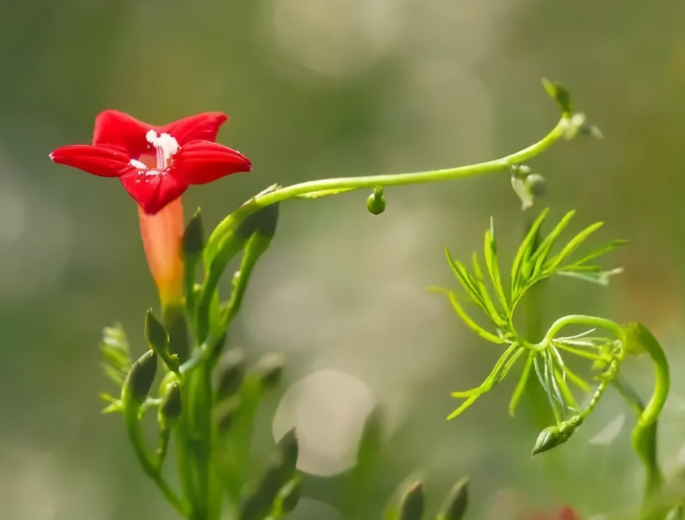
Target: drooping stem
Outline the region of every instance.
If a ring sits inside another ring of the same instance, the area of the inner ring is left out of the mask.
[[[365,188],[373,189],[379,186],[396,186],[444,181],[476,176],[505,170],[513,165],[521,163],[538,155],[547,149],[564,136],[571,122],[571,115],[565,113],[554,128],[546,136],[536,143],[520,151],[495,160],[460,167],[409,173],[337,178],[310,181],[289,186],[267,190],[253,197],[218,225],[208,240],[208,252],[213,255],[222,237],[229,233],[246,217],[261,208],[296,197],[301,197],[313,194],[331,194]]]

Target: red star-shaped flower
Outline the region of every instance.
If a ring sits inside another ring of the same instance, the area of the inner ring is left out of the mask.
[[[224,113],[210,112],[184,118],[161,127],[149,125],[119,111],[107,110],[97,115],[92,145],[71,145],[58,148],[50,156],[53,161],[80,169],[92,174],[105,177],[119,177],[124,187],[135,200],[146,214],[153,215],[177,198],[192,184],[204,184],[233,173],[251,170],[251,162],[239,152],[215,142],[219,128],[228,118]]]

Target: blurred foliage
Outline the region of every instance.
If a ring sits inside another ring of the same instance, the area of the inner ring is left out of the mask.
[[[185,198],[188,215],[201,203],[207,224],[212,225],[246,198],[269,185],[342,174],[393,172],[454,165],[505,154],[541,135],[558,116],[538,87],[541,76],[562,80],[605,135],[604,141],[577,141],[555,149],[534,162],[547,181],[546,203],[557,215],[576,207],[583,222],[606,221],[607,235],[624,237],[632,243],[618,261],[626,271],[607,292],[568,288],[565,299],[542,299],[543,325],[561,313],[611,310],[620,322],[640,317],[663,341],[676,367],[684,358],[674,347],[684,339],[682,194],[685,190],[683,134],[685,73],[684,5],[626,0],[619,2],[516,0],[394,0],[278,0],[167,2],[156,0],[6,0],[0,3],[0,282],[0,410],[0,499],[5,517],[18,520],[143,519],[168,514],[166,503],[150,499],[153,488],[139,472],[117,419],[100,415],[99,333],[102,324],[120,320],[129,331],[140,330],[140,318],[157,298],[145,265],[133,203],[116,184],[52,165],[46,155],[58,145],[89,141],[96,113],[114,107],[156,124],[204,110],[223,110],[233,117],[219,140],[244,152],[256,165],[253,173],[234,176],[210,187],[194,187]],[[523,408],[515,421],[487,411],[488,406],[506,410],[506,394],[487,396],[488,404],[457,425],[443,421],[452,404],[446,393],[458,379],[468,388],[496,355],[485,348],[477,360],[462,347],[476,341],[461,331],[447,304],[424,291],[427,285],[451,283],[440,254],[446,244],[457,257],[474,249],[484,222],[492,215],[499,222],[502,250],[519,242],[528,220],[504,175],[436,186],[386,190],[387,211],[375,218],[364,209],[365,193],[284,205],[278,236],[257,270],[232,339],[253,363],[265,351],[284,352],[288,358],[287,385],[323,366],[346,371],[365,383],[387,408],[393,433],[384,451],[394,455],[375,503],[385,500],[399,477],[421,467],[430,476],[427,489],[447,492],[452,482],[467,472],[478,485],[470,506],[472,518],[512,519],[519,510],[571,502],[583,515],[620,510],[635,491],[638,463],[628,456],[628,431],[621,431],[610,445],[587,444],[623,408],[609,398],[567,447],[541,459],[528,457],[532,410]],[[662,426],[663,448],[673,471],[685,431],[667,412]],[[266,454],[272,445],[271,412],[260,417],[255,449]],[[587,489],[587,472],[612,485],[610,489]],[[144,336],[129,336],[132,352],[141,352]],[[648,385],[647,377],[636,364],[632,376]],[[309,508],[299,518],[320,517],[321,509]],[[683,381],[675,380],[674,394],[683,395]]]

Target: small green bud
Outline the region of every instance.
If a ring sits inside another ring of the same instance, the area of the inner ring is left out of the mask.
[[[425,500],[423,486],[421,482],[415,482],[404,495],[400,507],[398,520],[420,520],[423,515]]]
[[[294,471],[289,466],[288,462],[279,450],[271,460],[254,493],[248,497],[242,505],[240,518],[243,520],[258,520],[264,518],[272,508],[278,493],[293,477]]]
[[[544,78],[543,77],[542,82],[544,87],[550,97],[555,100],[562,112],[566,116],[570,116],[573,112],[571,100],[569,91],[558,82],[552,82]]]
[[[262,357],[256,364],[255,369],[261,384],[264,389],[268,389],[276,387],[280,382],[282,376],[285,360],[283,356],[279,354],[269,354]]]
[[[240,405],[240,400],[236,399],[228,402],[226,406],[222,406],[218,413],[217,425],[220,434],[226,434],[233,424]]]
[[[145,329],[145,334],[146,340],[150,349],[160,355],[165,364],[173,371],[179,370],[179,360],[177,355],[170,355],[169,350],[169,336],[166,330],[162,324],[154,315],[151,309],[146,312]]]
[[[462,520],[467,508],[468,502],[468,488],[469,480],[467,476],[457,482],[452,488],[444,505],[436,520]]]
[[[148,395],[156,374],[157,364],[157,354],[152,351],[148,351],[134,362],[126,378],[122,387],[122,400],[125,404],[130,400],[139,405],[143,403]]]
[[[277,444],[278,450],[282,458],[282,465],[286,474],[293,474],[296,468],[299,452],[299,445],[297,439],[295,428],[291,428]]]
[[[167,389],[158,410],[158,421],[163,431],[173,428],[176,424],[182,413],[182,408],[181,391],[179,382],[175,381],[168,385]]]
[[[532,451],[532,456],[549,450],[559,445],[564,443],[568,440],[575,429],[575,426],[571,426],[568,421],[561,426],[563,427],[552,426],[544,429],[539,435]]]
[[[240,388],[244,379],[246,362],[242,351],[238,349],[233,349],[225,357],[225,362],[219,374],[217,389],[217,401],[220,401],[236,393]]]
[[[374,190],[372,194],[367,198],[367,207],[368,211],[374,215],[378,215],[384,212],[386,207],[386,201],[384,196],[384,192],[382,187],[378,186]]]
[[[167,331],[158,319],[154,315],[153,310],[149,309],[146,313],[145,326],[145,337],[150,349],[158,353],[164,352],[168,349],[169,341],[169,337]]]
[[[204,233],[204,227],[203,220],[200,208],[198,209],[187,225],[184,232],[182,242],[182,248],[185,258],[195,258],[201,254],[205,246]]]

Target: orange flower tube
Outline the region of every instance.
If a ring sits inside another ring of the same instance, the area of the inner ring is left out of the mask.
[[[179,197],[168,204],[154,215],[148,215],[139,205],[139,217],[142,240],[149,267],[158,289],[164,316],[170,309],[181,307],[183,302],[183,273],[184,269],[181,246],[184,229],[182,199]]]

